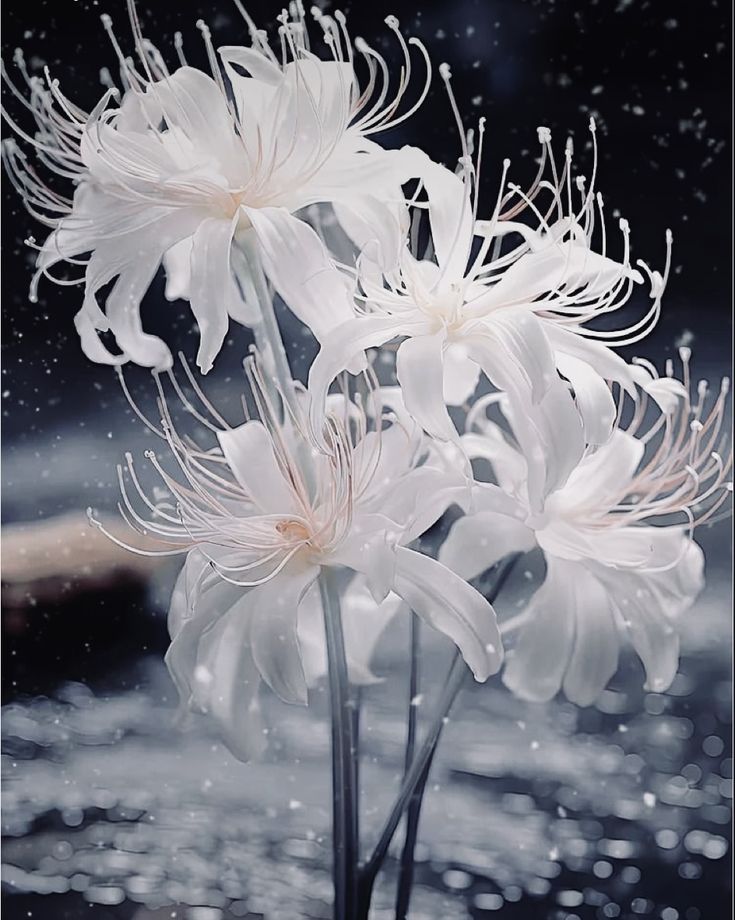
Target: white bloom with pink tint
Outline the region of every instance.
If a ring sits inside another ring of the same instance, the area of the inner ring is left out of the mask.
[[[570,144],[561,175],[555,164],[548,130],[538,129],[543,154],[537,178],[526,192],[506,181],[508,165],[506,161],[494,212],[488,221],[477,218],[477,190],[484,128],[480,124],[480,144],[474,164],[466,147],[462,161],[463,178],[438,167],[424,173],[432,245],[421,260],[405,247],[398,270],[384,274],[365,250],[357,277],[359,307],[354,317],[329,333],[311,370],[310,386],[315,395],[315,415],[330,382],[365,350],[398,339],[396,370],[408,410],[431,435],[450,440],[457,436],[446,407],[463,405],[472,396],[482,370],[490,382],[507,394],[516,409],[518,440],[527,448],[528,462],[547,474],[545,483],[534,475],[531,499],[539,507],[545,493],[563,484],[571,469],[564,463],[570,443],[580,450],[584,443],[603,444],[611,432],[616,411],[605,379],[617,381],[634,393],[633,373],[609,346],[626,345],[644,336],[657,321],[669,266],[662,275],[638,263],[649,279],[651,303],[642,316],[630,325],[607,332],[594,322],[622,309],[644,276],[630,264],[628,224],[621,220],[622,260],[609,258],[602,199],[595,190],[597,154],[588,188],[582,176],[573,181]],[[559,373],[567,379],[576,399],[574,407]],[[538,446],[538,456],[529,453],[532,444]],[[531,218],[530,224],[519,221],[521,215]],[[600,251],[594,245],[599,233]]]
[[[371,138],[408,118],[427,94],[431,70],[423,44],[413,39],[427,71],[413,104],[405,106],[412,66],[410,50],[393,16],[386,20],[404,54],[404,73],[394,89],[383,57],[360,40],[353,49],[342,14],[332,17],[313,11],[331,59],[324,61],[310,50],[307,26],[297,3],[294,20],[281,13],[278,54],[248,17],[252,46],[224,46],[215,53],[207,27],[201,23],[212,75],[188,66],[179,39],[176,44],[181,66],[171,73],[156,48],[143,38],[132,1],[129,5],[139,66],[123,54],[107,15],[102,18],[118,56],[125,90],[118,108],[110,105],[119,94],[111,88],[88,115],[63,96],[55,79],[28,76],[22,57],[17,57],[30,97],[28,102],[5,74],[13,94],[31,111],[37,126],[33,137],[11,120],[17,134],[32,146],[44,166],[74,184],[73,200],[58,194],[41,178],[15,142],[8,140],[3,149],[8,174],[33,214],[53,231],[40,249],[32,297],[39,278],[61,262],[84,266],[85,299],[75,321],[86,355],[93,360],[114,365],[127,360],[159,369],[171,366],[171,355],[163,340],[143,332],[139,304],[163,261],[167,274],[167,297],[188,299],[200,331],[199,366],[206,374],[223,344],[230,318],[246,325],[258,324],[258,298],[252,287],[252,258],[258,258],[288,303],[293,286],[305,286],[327,260],[315,230],[293,214],[315,203],[331,203],[346,234],[361,246],[371,241],[389,266],[394,264],[408,225],[401,184],[422,171],[429,159],[418,150],[385,151]],[[328,272],[320,279],[317,307],[307,318],[316,336],[351,315],[349,283]],[[110,352],[99,333],[110,331],[122,354]],[[361,87],[355,71],[356,59],[369,75]],[[103,304],[97,301],[104,286],[115,281]]]
[[[503,681],[518,695],[531,700],[549,700],[561,687],[570,699],[582,705],[591,704],[617,669],[621,637],[627,636],[644,664],[649,689],[664,691],[675,677],[680,649],[676,623],[703,587],[703,554],[691,536],[694,526],[709,520],[729,495],[732,456],[723,427],[726,411],[727,380],[715,399],[708,398],[707,384],[700,384],[696,401],[690,403],[688,353],[683,349],[684,379],[659,378],[646,362],[638,376],[643,388],[636,402],[622,398],[613,436],[605,445],[572,457],[575,466],[565,485],[549,495],[540,514],[529,505],[529,464],[504,431],[483,412],[490,400],[480,401],[470,416],[464,444],[470,456],[490,461],[498,484],[477,484],[473,513],[457,521],[441,550],[439,559],[469,580],[508,554],[541,548],[547,564],[546,578],[525,611],[502,630],[521,629],[517,646],[509,653]]]
[[[309,441],[305,393],[299,399],[305,413],[281,423],[255,363],[247,362],[251,393],[260,417],[231,429],[210,406],[211,419],[199,416],[217,434],[218,449],[203,450],[178,435],[161,391],[162,432],[179,469],[174,477],[151,451],[148,456],[171,496],[164,501],[152,502],[141,488],[130,457],[127,474],[144,505],[142,515],[131,499],[121,470],[122,510],[132,525],[164,543],[163,554],[187,553],[170,614],[171,645],[166,659],[184,704],[213,715],[229,748],[246,759],[261,740],[253,726],[257,688],[261,678],[286,702],[307,702],[307,671],[318,674],[322,628],[315,637],[314,585],[323,567],[360,574],[379,608],[376,621],[363,630],[347,624],[348,664],[355,678],[370,675],[368,658],[376,637],[400,598],[431,626],[447,635],[457,646],[477,679],[483,681],[501,666],[502,648],[492,605],[460,577],[435,560],[408,547],[454,503],[467,504],[468,490],[465,478],[439,455],[401,410],[392,392],[387,394],[395,410],[382,410],[379,390],[370,385],[366,407],[340,396],[331,398],[324,432],[325,449],[319,450]],[[348,610],[369,616],[358,585],[353,588]],[[306,667],[301,653],[305,633],[307,637]]]

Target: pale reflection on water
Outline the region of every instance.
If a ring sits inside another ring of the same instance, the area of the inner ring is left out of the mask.
[[[727,915],[730,805],[731,801],[729,635],[723,595],[710,587],[687,619],[684,656],[676,683],[666,695],[643,692],[637,663],[629,660],[595,707],[581,710],[561,700],[544,707],[521,704],[497,686],[467,688],[447,729],[424,806],[413,918],[517,917],[562,920],[648,916],[668,920],[716,920]],[[284,706],[268,696],[264,701],[271,733],[264,762],[245,766],[233,760],[199,722],[184,735],[172,726],[172,691],[161,662],[151,658],[145,682],[135,691],[100,697],[78,683],[66,686],[52,698],[10,704],[3,709],[4,843],[3,879],[7,916],[57,917],[166,917],[213,920],[236,917],[317,918],[330,917],[328,724],[325,694],[318,690],[308,711]],[[386,681],[364,695],[362,719],[362,824],[364,839],[373,840],[396,787],[402,759],[405,680],[396,666],[405,637],[405,620],[386,634],[379,650]],[[447,648],[428,636],[426,673],[441,675]],[[377,893],[375,917],[391,917],[392,868]],[[431,712],[430,693],[421,705]]]

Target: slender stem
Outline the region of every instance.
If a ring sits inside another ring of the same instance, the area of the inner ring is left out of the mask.
[[[423,789],[429,772],[426,770],[424,781],[419,782],[410,800],[407,810],[405,840],[401,856],[396,903],[396,920],[404,920],[407,914],[414,873],[414,855]],[[420,673],[420,620],[412,611],[410,619],[410,660],[408,721],[405,758],[405,771],[408,771],[414,756],[417,722],[417,716]]]
[[[296,402],[293,379],[280,330],[275,313],[273,298],[266,279],[256,244],[251,240],[244,240],[238,244],[246,265],[249,284],[245,284],[246,291],[251,286],[257,301],[259,320],[253,327],[255,343],[269,379],[291,410],[295,410]]]
[[[353,737],[354,719],[351,709],[342,622],[337,590],[331,572],[325,568],[319,578],[325,625],[332,723],[333,836],[333,872],[335,893],[334,920],[354,920],[357,892],[356,883],[357,848],[356,795],[353,787],[355,746]]]
[[[367,918],[374,881],[387,853],[390,844],[403,812],[420,784],[425,787],[434,754],[444,725],[448,719],[451,707],[469,671],[459,653],[455,650],[451,666],[439,699],[433,719],[421,746],[405,776],[398,794],[372,855],[362,868],[360,879],[361,906],[365,905],[361,917]],[[506,559],[500,566],[497,577],[489,596],[491,602],[495,601],[521,554],[514,554]]]
[[[433,750],[439,739],[452,704],[466,676],[467,668],[461,656],[455,654],[453,661],[438,702],[435,717],[419,750],[405,776],[392,810],[388,818],[371,857],[365,864],[362,871],[361,890],[363,896],[371,891],[375,879],[403,813],[433,754]]]

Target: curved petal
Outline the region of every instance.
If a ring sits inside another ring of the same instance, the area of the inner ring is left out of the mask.
[[[450,342],[444,352],[443,359],[443,394],[446,404],[459,407],[468,401],[476,389],[480,374],[480,367],[469,357],[465,348],[461,343],[454,343]]]
[[[324,420],[326,395],[331,384],[341,371],[348,367],[355,358],[371,347],[379,347],[397,336],[410,333],[414,327],[391,316],[375,315],[354,318],[343,323],[326,336],[309,372],[308,385],[310,397],[310,416],[313,430],[317,435],[321,434]]]
[[[542,702],[551,699],[560,689],[571,658],[574,641],[575,605],[574,584],[577,568],[550,557],[547,561],[548,566],[546,578],[531,600],[527,611],[530,621],[523,629],[515,647],[508,657],[502,680],[514,694],[529,701]]]
[[[592,453],[587,454],[571,474],[561,493],[565,505],[579,509],[587,507],[595,509],[598,513],[618,503],[621,494],[632,481],[643,458],[645,447],[641,441],[624,431],[616,429],[607,443]]]
[[[427,193],[429,217],[434,248],[444,283],[451,283],[464,278],[473,238],[473,211],[468,187],[460,177],[442,165],[433,162],[427,157],[420,167],[420,175]]]
[[[616,381],[632,396],[636,394],[634,378],[636,368],[628,364],[608,347],[594,340],[580,335],[568,328],[561,327],[557,322],[539,317],[552,348],[557,355],[562,354],[572,357],[589,365],[605,380]]]
[[[386,199],[370,194],[354,192],[350,195],[343,195],[339,201],[333,201],[333,206],[336,217],[343,230],[361,252],[368,248],[374,261],[385,271],[393,271],[399,262],[401,250],[405,244],[405,235],[407,220],[405,207],[399,188]]]
[[[203,220],[192,238],[190,289],[190,305],[200,330],[200,344],[197,356],[197,364],[204,375],[210,370],[217,355],[221,349],[229,327],[229,305],[235,297],[235,287],[230,262],[230,254],[236,219],[211,219]]]
[[[403,341],[398,349],[396,363],[396,375],[401,387],[406,408],[416,421],[431,435],[441,440],[459,442],[459,436],[451,420],[444,401],[443,388],[443,352],[446,341],[446,333],[442,330],[426,335],[416,335]]]
[[[574,582],[575,608],[567,612],[575,617],[575,638],[570,660],[563,682],[564,692],[568,699],[580,706],[590,706],[597,698],[617,669],[620,641],[607,590],[593,575],[581,566],[576,569]]]
[[[227,463],[238,481],[253,502],[265,512],[286,515],[295,508],[294,495],[282,473],[273,450],[273,441],[261,421],[250,421],[233,429],[218,431],[218,440]]]
[[[320,343],[333,329],[354,316],[353,282],[334,265],[322,241],[310,226],[292,215],[284,208],[243,208],[251,222],[257,236],[264,269],[279,294],[298,319],[310,328]]]
[[[508,404],[505,410],[528,466],[528,498],[533,510],[540,511],[547,495],[564,484],[584,454],[585,444],[581,418],[566,385],[554,374],[545,393],[535,400],[527,373],[517,360],[510,356],[506,348],[512,345],[508,339],[500,339],[503,349],[498,350],[498,341],[489,335],[473,335],[467,342],[468,351],[492,382],[508,396]]]
[[[460,517],[453,525],[439,552],[438,560],[467,581],[478,576],[511,553],[531,551],[536,544],[534,533],[521,521],[503,514],[485,511]]]
[[[704,582],[704,557],[700,547],[681,530],[661,527],[639,528],[653,533],[646,538],[652,546],[651,570],[621,572],[616,569],[598,566],[595,573],[606,584],[609,596],[646,670],[647,688],[660,692],[666,690],[673,680],[678,667],[679,643],[676,620],[692,603],[702,589]]]
[[[370,669],[375,648],[384,630],[398,612],[401,602],[397,595],[391,594],[378,605],[374,599],[363,577],[357,576],[352,579],[341,597],[341,608],[347,665],[350,683],[360,686],[374,684],[381,680]],[[299,609],[298,636],[307,683],[311,687],[328,674],[328,666],[323,617],[318,587],[313,585],[305,594]]]
[[[275,577],[254,589],[252,598],[253,614],[250,637],[253,659],[262,677],[275,693],[286,702],[306,704],[308,697],[297,632],[298,610],[303,595],[318,575],[319,568],[312,565],[290,564]]]
[[[494,609],[490,603],[462,579],[436,560],[403,547],[396,549],[396,569],[393,590],[419,616],[434,628],[443,633],[455,643],[477,680],[482,681],[499,670],[503,657],[502,644]]]
[[[390,592],[395,576],[395,547],[401,535],[400,528],[394,528],[393,522],[379,514],[363,514],[353,520],[352,532],[344,539],[330,557],[330,564],[344,566],[364,575],[366,582],[376,602],[381,603]]]
[[[246,761],[258,756],[264,747],[264,740],[261,728],[257,698],[260,676],[252,655],[250,645],[250,630],[252,615],[253,592],[243,594],[234,606],[203,633],[198,647],[194,689],[194,702],[200,710],[212,717],[226,746],[239,759]]]
[[[168,250],[163,257],[163,264],[166,277],[165,296],[167,300],[172,301],[179,299],[190,300],[191,270],[191,261],[193,238],[188,237],[181,240]]]
[[[123,270],[120,274],[106,301],[106,313],[110,328],[114,335],[118,345],[131,360],[142,366],[164,370],[171,367],[172,361],[169,349],[161,339],[143,332],[140,314],[140,304],[157,271],[161,255],[146,256],[140,252],[138,260]]]
[[[629,277],[638,283],[643,280],[639,272],[598,254],[589,249],[586,242],[576,239],[560,243],[552,241],[547,233],[547,244],[525,254],[504,271],[499,280],[490,290],[483,302],[487,308],[509,305],[531,304],[540,297],[562,290],[567,294],[583,288],[585,298],[597,298],[623,277]]]
[[[583,422],[587,442],[593,445],[605,444],[612,433],[617,414],[617,407],[611,389],[602,377],[588,364],[573,357],[557,352],[556,357],[557,368],[570,383],[574,391],[574,397]]]

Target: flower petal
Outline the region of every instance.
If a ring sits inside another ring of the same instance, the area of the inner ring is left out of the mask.
[[[350,365],[355,358],[369,348],[381,346],[395,337],[411,331],[415,328],[401,320],[389,316],[378,315],[374,316],[357,317],[344,322],[325,337],[309,372],[308,387],[310,395],[310,414],[313,430],[317,436],[321,435],[324,419],[324,408],[327,391],[338,374]]]
[[[167,300],[172,301],[179,299],[190,300],[191,270],[191,260],[193,237],[188,237],[181,240],[168,250],[163,257],[163,263],[166,276],[165,296]]]
[[[527,612],[531,620],[523,629],[515,647],[508,657],[502,680],[512,692],[523,699],[539,702],[550,700],[559,691],[571,657],[574,641],[574,579],[577,570],[568,564],[555,559],[547,559],[548,568],[545,581],[532,597]]]
[[[120,274],[106,301],[106,313],[110,328],[114,335],[118,345],[131,360],[142,366],[164,370],[172,366],[172,359],[169,349],[161,339],[143,332],[140,314],[140,304],[156,273],[160,260],[160,255],[146,256],[142,251],[137,261],[125,268]]]
[[[442,165],[430,161],[427,157],[421,168],[420,176],[427,191],[429,217],[434,248],[443,279],[448,284],[464,278],[473,237],[473,219],[472,206],[467,186],[460,177]]]
[[[236,295],[230,262],[232,239],[236,224],[235,219],[211,219],[203,220],[192,238],[190,292],[190,305],[200,330],[200,344],[197,356],[197,363],[203,373],[208,373],[226,337],[229,325],[229,307]]]
[[[504,336],[497,338],[490,334],[467,338],[468,351],[495,385],[507,394],[508,402],[504,410],[509,419],[528,466],[528,488],[529,502],[533,510],[540,510],[547,495],[564,484],[584,453],[585,444],[581,419],[566,385],[555,375],[548,380],[548,387],[544,393],[537,392],[536,397],[521,356],[513,356],[513,343],[518,341],[518,334],[511,339]],[[533,363],[539,364],[537,356]]]
[[[293,562],[272,579],[254,589],[253,614],[250,637],[253,659],[262,677],[275,693],[286,702],[307,704],[308,695],[297,635],[298,609],[304,594],[317,577],[319,570],[317,566]]]
[[[199,709],[213,718],[228,749],[239,759],[246,761],[258,756],[264,746],[257,698],[260,676],[252,656],[250,644],[250,629],[253,610],[254,591],[243,594],[238,602],[203,633],[198,648],[194,687],[194,700]]]
[[[351,579],[341,598],[341,607],[347,664],[350,683],[357,685],[371,685],[381,680],[372,672],[371,665],[375,648],[380,637],[399,609],[401,602],[397,595],[391,594],[380,604],[376,603],[363,577],[358,576]],[[314,585],[307,590],[299,608],[298,635],[307,683],[311,687],[327,675],[328,667],[323,615],[318,587]]]
[[[563,689],[568,699],[580,706],[590,706],[597,698],[617,669],[620,640],[606,588],[583,567],[579,566],[575,571],[573,586],[575,601],[575,608],[568,610],[568,615],[575,617],[575,638],[570,660],[563,682]]]
[[[534,533],[521,521],[500,513],[483,511],[463,516],[454,523],[439,552],[439,561],[463,578],[468,581],[478,576],[511,553],[531,551],[536,544]]]
[[[285,303],[302,322],[309,327],[320,343],[333,329],[354,316],[353,284],[332,262],[324,245],[313,229],[283,208],[243,208],[251,222],[257,236],[264,269]]]
[[[434,628],[443,633],[454,642],[478,681],[483,681],[500,668],[503,656],[501,639],[492,605],[474,589],[445,566],[429,557],[399,546],[396,551],[396,571],[393,589],[411,608],[414,612]]]
[[[286,515],[295,508],[294,495],[279,466],[274,452],[272,438],[261,421],[249,421],[235,428],[218,432],[218,440],[227,463],[238,481],[253,502],[266,513],[281,514]]]
[[[396,363],[396,375],[402,390],[404,402],[407,410],[428,433],[441,440],[458,442],[459,436],[451,420],[444,401],[443,388],[443,351],[447,340],[443,329],[429,335],[417,335],[402,342],[398,349]]]
[[[443,395],[446,403],[453,406],[461,406],[470,399],[476,389],[480,374],[480,367],[469,357],[465,348],[461,343],[449,343],[443,354]]]
[[[603,444],[610,438],[617,414],[617,407],[610,387],[594,368],[585,362],[574,357],[557,352],[556,357],[557,366],[562,375],[570,382],[574,391],[574,397],[583,422],[587,442],[594,445]]]

